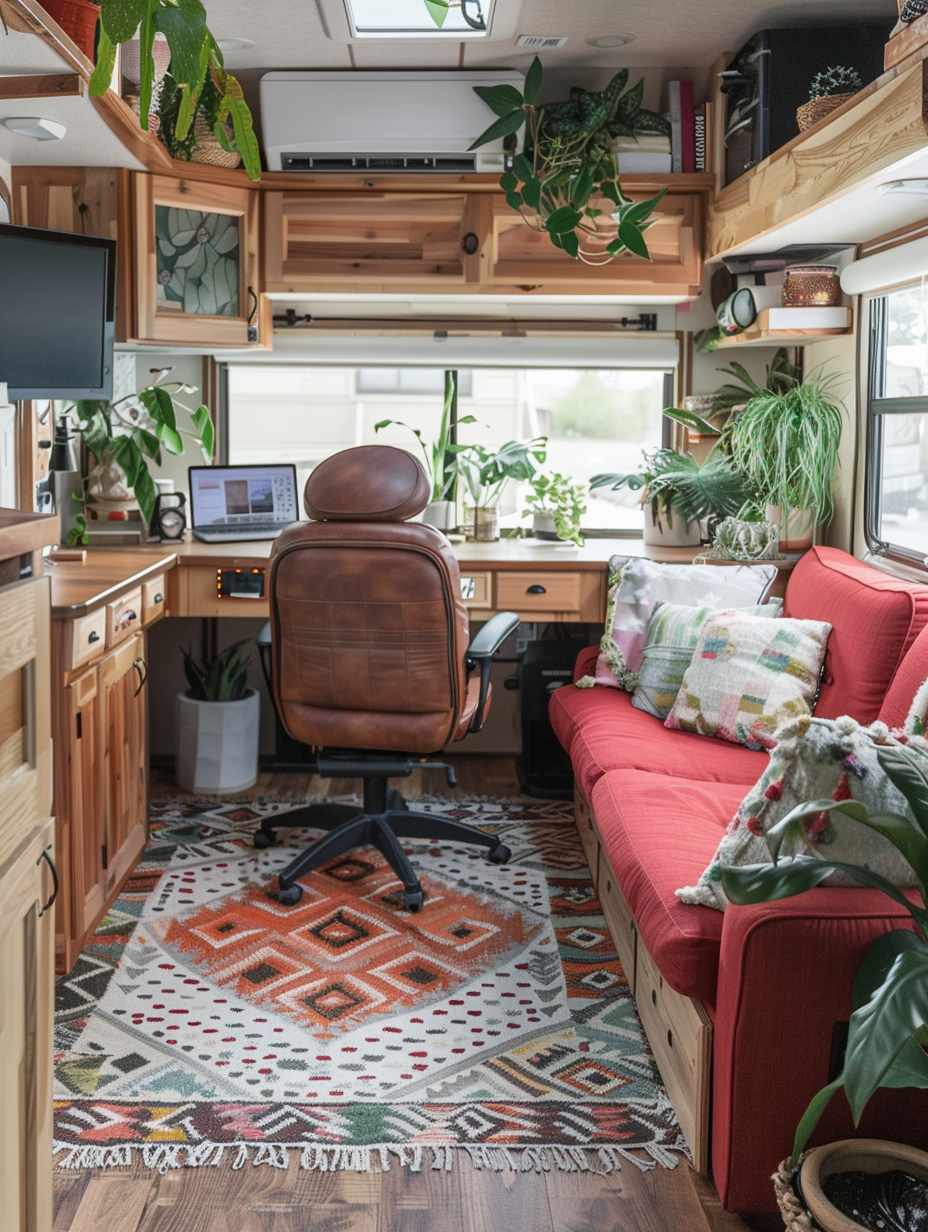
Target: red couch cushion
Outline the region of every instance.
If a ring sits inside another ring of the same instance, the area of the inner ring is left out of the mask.
[[[928,625],[918,635],[907,652],[889,688],[880,711],[879,718],[891,727],[899,727],[903,725],[910,711],[915,695],[928,676]]]
[[[696,781],[633,770],[609,772],[601,777],[593,790],[591,804],[600,837],[620,888],[636,922],[640,937],[668,983],[681,994],[715,1004],[723,914],[708,907],[683,905],[674,892],[684,885],[693,885],[708,864],[746,789],[740,786]]]
[[[834,626],[828,644],[823,681],[815,713],[821,717],[834,718],[846,714],[865,724],[877,719],[888,687],[907,651],[928,620],[928,588],[894,578],[837,549],[817,545],[799,560],[787,584],[784,616],[827,621]]]
[[[631,704],[631,695],[616,689],[600,688],[579,689],[568,684],[552,694],[549,715],[554,730],[571,759],[577,783],[589,801],[595,784],[604,773],[614,770],[636,769],[693,779],[741,784],[741,795],[756,781],[766,766],[766,754],[727,742],[695,734],[667,730],[658,718],[636,709]]]

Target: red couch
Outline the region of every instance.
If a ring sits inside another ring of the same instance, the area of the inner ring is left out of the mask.
[[[823,887],[784,902],[719,911],[680,903],[673,891],[697,881],[744,794],[765,769],[767,754],[702,736],[666,730],[658,719],[632,708],[630,694],[607,688],[577,689],[568,686],[552,694],[550,714],[554,730],[572,759],[577,785],[577,818],[609,921],[658,1064],[699,1168],[711,1171],[726,1209],[743,1212],[775,1209],[770,1174],[790,1150],[794,1128],[811,1095],[827,1082],[834,1049],[840,1057],[842,1024],[848,1022],[853,975],[873,936],[909,918],[877,890]],[[830,621],[832,628],[816,715],[902,724],[918,687],[928,675],[928,588],[897,580],[836,549],[816,547],[797,564],[786,590],[784,615]],[[921,1091],[878,1092],[858,1132],[928,1145],[928,1100]],[[820,1124],[815,1142],[855,1133],[843,1096],[837,1096]],[[595,648],[580,655],[575,678],[593,670]]]

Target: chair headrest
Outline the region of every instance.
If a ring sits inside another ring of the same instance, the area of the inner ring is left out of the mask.
[[[379,445],[369,445],[344,450],[324,460],[311,472],[304,490],[304,506],[308,516],[315,521],[369,521],[402,522],[421,512],[430,500],[431,486],[421,466],[412,455],[399,448]]]

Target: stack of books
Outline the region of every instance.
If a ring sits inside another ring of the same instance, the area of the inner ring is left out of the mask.
[[[103,546],[128,546],[147,542],[152,538],[136,501],[109,501],[95,503],[88,499],[86,506],[86,531],[90,545]]]
[[[671,138],[667,136],[647,134],[639,134],[637,138],[623,137],[617,138],[614,143],[619,172],[628,174],[641,173],[670,173],[672,164]]]
[[[708,148],[711,135],[711,104],[694,105],[693,86],[692,80],[675,80],[668,84],[669,117],[671,126],[671,172],[676,173],[694,173],[711,169],[711,156]]]

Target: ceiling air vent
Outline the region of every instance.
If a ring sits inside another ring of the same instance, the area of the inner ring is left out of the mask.
[[[568,40],[567,36],[532,36],[524,35],[517,39],[516,46],[536,50],[543,50],[556,48],[564,46]]]

